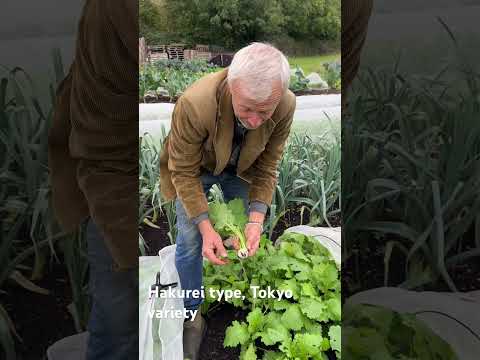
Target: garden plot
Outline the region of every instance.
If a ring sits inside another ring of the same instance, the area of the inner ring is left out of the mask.
[[[202,308],[209,325],[201,351],[201,359],[233,360],[250,356],[266,356],[271,359],[280,358],[285,353],[285,359],[334,359],[340,357],[340,273],[334,260],[327,256],[327,250],[313,237],[284,231],[296,225],[339,227],[340,223],[340,164],[341,154],[339,133],[332,126],[323,128],[324,133],[316,137],[291,133],[279,167],[278,184],[264,224],[265,229],[260,249],[256,256],[240,261],[236,250],[229,251],[230,266],[215,267],[206,262],[204,269],[204,285],[206,289],[241,290],[246,299],[222,299],[208,298]],[[176,233],[175,208],[171,202],[162,202],[159,196],[158,177],[158,159],[163,138],[167,133],[160,131],[157,136],[147,135],[141,138],[139,192],[140,196],[139,219],[139,245],[143,255],[157,255],[159,250],[175,243]],[[235,215],[227,221],[225,217],[229,209],[222,208],[220,220],[211,213],[211,218],[221,236],[228,236],[225,224],[236,225],[242,230],[245,217],[238,216],[243,211],[234,211]],[[260,290],[268,291],[268,287],[278,290],[293,290],[293,299],[274,300],[262,297]],[[214,186],[208,194],[209,204],[221,204],[223,200],[221,189]],[[262,284],[258,291],[259,299],[248,287],[253,284]],[[316,274],[312,279],[305,277],[309,271]],[[335,104],[334,97],[327,97],[331,104]],[[295,280],[291,275],[299,275]]]
[[[139,73],[139,103],[174,103],[183,92],[192,84],[197,80],[210,73],[221,71],[222,68],[216,66],[199,59],[186,61],[174,60],[162,60],[141,66]],[[341,85],[341,65],[339,60],[322,64],[322,76],[315,72],[306,75],[304,71],[301,67],[297,66],[291,69],[289,89],[297,95],[310,95],[321,94],[340,93]]]

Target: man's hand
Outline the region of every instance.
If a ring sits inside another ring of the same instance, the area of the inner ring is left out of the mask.
[[[249,223],[246,224],[245,229],[245,235],[247,242],[247,247],[249,256],[253,256],[258,249],[261,235],[263,230],[263,223],[265,215],[263,213],[252,211],[249,215]]]
[[[256,252],[258,250],[260,239],[262,232],[262,228],[261,224],[253,223],[247,223],[245,227],[245,234],[247,241],[248,256],[253,256]]]
[[[227,253],[223,245],[220,235],[216,232],[211,224],[209,219],[205,219],[198,224],[198,227],[203,239],[202,251],[202,255],[215,265],[224,265],[229,261],[219,259],[219,256],[227,258]]]

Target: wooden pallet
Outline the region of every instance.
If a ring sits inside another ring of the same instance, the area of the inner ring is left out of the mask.
[[[167,50],[168,58],[171,59],[178,59],[183,61],[185,57],[184,56],[184,49],[185,45],[183,44],[171,44],[167,46]]]

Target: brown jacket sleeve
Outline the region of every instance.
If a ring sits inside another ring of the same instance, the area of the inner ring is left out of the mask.
[[[171,178],[178,197],[184,206],[188,217],[193,218],[207,211],[208,211],[208,204],[200,178],[201,173],[200,169],[202,158],[202,144],[207,135],[207,130],[200,121],[198,116],[193,115],[188,102],[184,97],[180,97],[177,102],[173,112],[168,144],[169,159],[168,162],[168,168],[171,172]]]
[[[252,182],[250,186],[249,197],[250,202],[257,201],[264,203],[270,207],[277,182],[277,171],[278,165],[283,155],[286,142],[290,132],[296,105],[296,98],[292,96],[292,101],[289,105],[289,110],[286,116],[276,125],[272,134],[264,150],[254,163],[249,172],[253,174]]]
[[[69,150],[69,138],[71,130],[70,117],[70,102],[72,82],[72,74],[75,64],[72,64],[67,75],[61,82],[56,91],[55,105],[52,117],[52,123],[49,130],[48,143],[48,157],[49,175],[51,190],[51,200],[55,216],[64,231],[70,232],[76,230],[79,224],[83,222],[88,216],[88,205],[84,196],[78,185],[77,178],[77,174],[78,160],[71,157]]]
[[[361,52],[367,33],[368,27],[368,23],[371,13],[373,5],[373,0],[347,0],[342,2],[342,29],[341,33],[342,51],[342,87],[347,90],[356,75],[359,65]]]
[[[114,267],[118,269],[134,268],[138,265],[138,67],[138,11],[133,0],[87,0],[78,29],[75,59],[68,81],[68,92],[61,90],[57,101],[56,117],[50,136],[50,159],[55,210],[62,223],[74,227],[82,217],[89,214],[100,230],[114,260]],[[59,134],[64,140],[57,141]]]
[[[110,22],[114,27],[119,39],[123,44],[131,59],[138,62],[138,41],[139,23],[138,19],[139,13],[138,1],[134,0],[100,0],[105,3],[106,9],[106,14]]]

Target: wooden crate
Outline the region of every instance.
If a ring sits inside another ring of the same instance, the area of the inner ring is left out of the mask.
[[[184,60],[184,49],[185,45],[183,44],[171,44],[167,46],[167,50],[168,58],[171,59],[175,59]]]
[[[148,61],[151,63],[163,59],[168,59],[168,56],[165,45],[154,45],[148,47]]]

